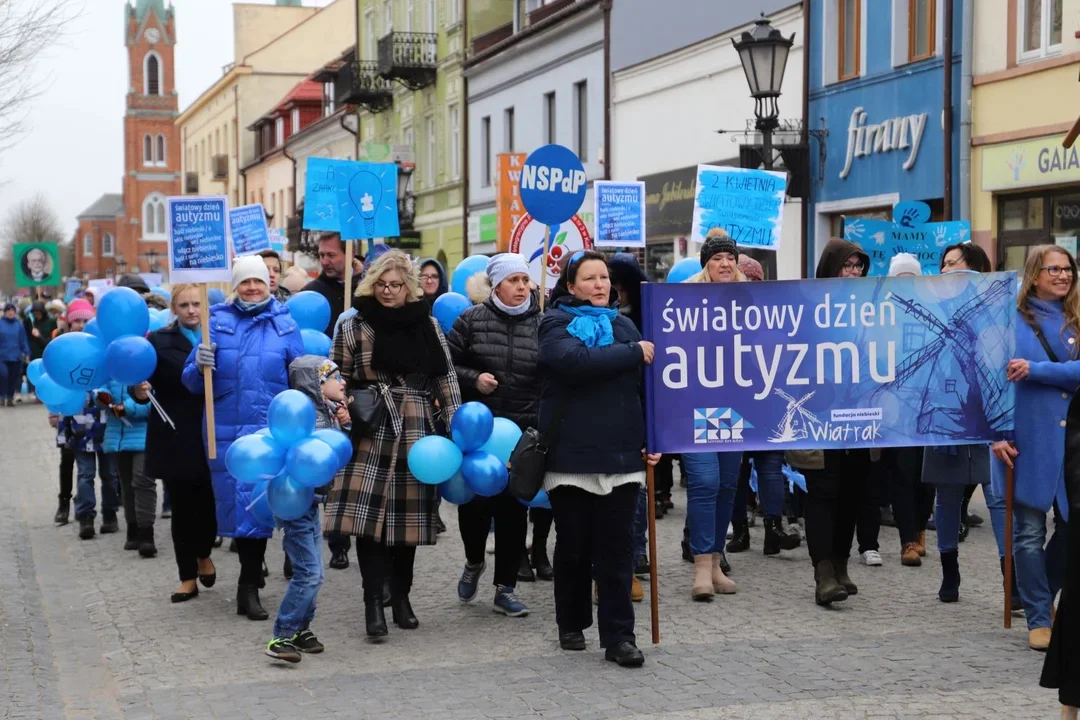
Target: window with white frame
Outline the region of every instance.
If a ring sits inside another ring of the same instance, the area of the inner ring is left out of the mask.
[[[86,234],[83,238],[83,257],[93,257],[93,238],[91,234]]]
[[[104,233],[102,240],[102,256],[107,257],[113,257],[115,254],[115,244],[113,236],[108,233]]]
[[[456,180],[460,178],[461,146],[459,114],[459,110],[456,104],[449,105],[448,115],[449,121],[449,159],[450,175],[452,179]]]
[[[584,80],[574,84],[574,115],[575,119],[574,132],[575,151],[582,162],[588,162],[588,83]]]
[[[335,112],[335,84],[332,80],[323,84],[323,95],[324,117],[327,117]]]
[[[143,166],[152,166],[154,163],[154,145],[152,136],[148,134],[144,136],[143,149]]]
[[[1062,10],[1063,0],[1018,0],[1020,44],[1020,60],[1036,59],[1061,52],[1062,38]]]
[[[369,60],[373,60],[377,59],[377,44],[376,37],[375,16],[373,12],[369,10],[364,14],[364,31],[365,37],[363,51],[360,55]]]
[[[438,29],[437,12],[437,0],[427,0],[427,13],[428,31],[431,33],[437,33]]]
[[[156,52],[151,51],[145,56],[144,63],[144,95],[149,95],[154,96],[162,94],[161,89],[162,85],[161,78],[161,62]]]
[[[158,134],[156,141],[156,147],[155,164],[158,166],[163,167],[167,165],[166,144],[166,137],[162,134]]]
[[[838,79],[843,80],[854,78],[860,74],[861,67],[861,50],[862,0],[837,0]]]
[[[434,187],[436,183],[436,158],[437,138],[434,117],[428,116],[425,121],[427,149],[426,150],[426,166],[425,181],[428,188]]]
[[[510,153],[514,152],[515,146],[515,112],[513,107],[504,109],[504,152]]]
[[[449,0],[447,4],[448,10],[447,26],[453,26],[459,23],[461,18],[460,9],[460,4],[461,0]]]
[[[275,147],[279,147],[284,144],[285,136],[285,121],[283,117],[278,117],[275,122]]]
[[[142,216],[143,220],[143,229],[142,234],[144,239],[166,239],[165,206],[165,197],[158,193],[153,193],[144,200]]]
[[[934,56],[936,49],[936,0],[908,0],[908,49],[907,58],[909,62],[925,59]]]
[[[413,32],[413,15],[414,7],[413,0],[405,0],[405,32]]]
[[[545,94],[544,99],[544,106],[543,131],[546,144],[556,144],[556,93],[553,91]]]
[[[391,0],[383,0],[383,35],[385,36],[393,31],[393,5]]]
[[[299,132],[301,128],[300,108],[293,108],[291,112],[291,134],[295,134]]]
[[[491,119],[489,115],[481,119],[481,150],[482,154],[481,165],[482,170],[481,179],[481,187],[488,187],[492,185],[491,136]]]

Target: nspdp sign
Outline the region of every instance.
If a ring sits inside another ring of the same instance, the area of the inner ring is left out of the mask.
[[[557,226],[574,216],[581,207],[587,191],[587,179],[583,165],[575,153],[564,146],[551,144],[539,148],[530,154],[522,167],[520,182],[520,196],[526,210],[532,218],[544,224]]]

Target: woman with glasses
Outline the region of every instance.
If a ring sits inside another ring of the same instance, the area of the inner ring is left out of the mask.
[[[358,313],[344,321],[335,335],[330,358],[338,364],[349,391],[374,386],[380,399],[376,422],[358,435],[355,416],[353,435],[357,447],[353,459],[335,479],[326,507],[325,531],[355,536],[364,591],[366,634],[375,641],[388,635],[383,603],[384,580],[390,580],[392,619],[402,629],[415,629],[419,624],[409,601],[417,546],[436,543],[436,486],[422,484],[410,473],[406,459],[412,446],[422,438],[435,433],[435,399],[440,404],[442,425],[448,428],[461,401],[459,387],[446,342],[424,299],[417,270],[405,254],[393,249],[379,258],[369,269],[357,289],[353,305]]]
[[[1054,599],[1062,585],[1069,506],[1064,473],[1067,416],[1069,404],[1080,383],[1080,356],[1077,345],[1080,334],[1080,297],[1076,285],[1076,262],[1063,248],[1046,244],[1030,249],[1017,302],[1016,351],[1007,366],[1007,379],[1016,384],[1014,439],[993,444],[992,484],[995,493],[1005,497],[1005,467],[1014,467],[1015,475],[1013,515],[1015,531],[1014,552],[1018,590],[1026,613],[1030,648],[1044,652],[1050,643]],[[1047,514],[1053,509],[1055,532],[1047,543]]]
[[[441,263],[433,258],[427,258],[420,261],[419,268],[420,285],[425,299],[429,305],[433,305],[436,299],[448,291],[448,284],[445,271]]]

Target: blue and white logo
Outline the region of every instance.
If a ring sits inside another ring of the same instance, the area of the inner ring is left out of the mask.
[[[753,429],[753,425],[747,421],[739,414],[730,408],[696,408],[694,412],[694,444],[701,444],[735,442],[743,442],[743,429]]]
[[[575,215],[581,207],[587,191],[587,178],[583,165],[576,154],[565,146],[551,144],[540,147],[528,156],[522,168],[520,179],[520,194],[523,205],[532,218],[546,225],[557,227]]]

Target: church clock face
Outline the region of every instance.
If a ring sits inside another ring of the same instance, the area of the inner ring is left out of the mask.
[[[158,29],[151,27],[146,30],[144,34],[145,39],[150,43],[153,44],[160,40],[160,33]]]

